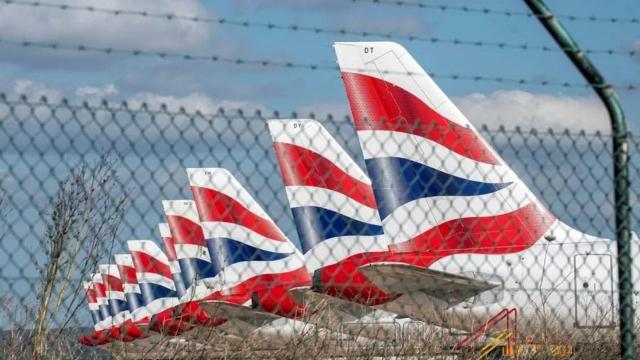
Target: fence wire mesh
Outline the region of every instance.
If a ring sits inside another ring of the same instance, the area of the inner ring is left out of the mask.
[[[115,356],[162,357],[205,356],[285,356],[290,358],[341,354],[396,355],[492,352],[507,356],[521,356],[545,349],[556,357],[616,358],[617,289],[611,142],[609,134],[539,129],[457,128],[419,125],[405,120],[330,118],[317,120],[223,109],[212,115],[186,109],[151,108],[144,104],[80,104],[0,97],[0,163],[1,178],[0,310],[5,355],[30,350],[30,339],[43,337],[51,354],[85,356],[112,352]],[[638,204],[639,138],[630,137],[631,204]],[[637,259],[640,212],[632,205],[633,255]],[[640,269],[634,259],[635,280]]]

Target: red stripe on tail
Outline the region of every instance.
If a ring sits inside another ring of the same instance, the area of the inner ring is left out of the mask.
[[[465,253],[486,254],[503,254],[516,253],[527,249],[540,239],[556,219],[552,214],[544,209],[539,209],[535,203],[531,203],[510,213],[494,216],[464,218],[448,221],[430,229],[406,242],[390,246],[391,251],[395,252],[388,261],[395,260],[411,263],[414,265],[427,267],[436,261],[446,256]]]
[[[442,145],[461,155],[480,162],[499,165],[501,163],[472,130],[449,120],[427,105],[423,101],[407,91],[386,81],[370,76],[354,73],[344,72],[342,75],[357,130],[382,130],[402,132],[424,137]]]
[[[371,186],[360,181],[351,176],[338,167],[332,162],[318,154],[305,148],[291,144],[275,142],[274,147],[279,162],[285,186],[312,186],[319,187],[339,192],[371,208],[377,207]]]
[[[200,224],[197,224],[187,218],[175,215],[167,215],[166,218],[171,230],[173,243],[171,246],[166,246],[164,247],[174,249],[174,244],[187,244],[205,247],[207,246],[202,228]],[[175,257],[174,253],[173,257]],[[171,257],[169,257],[170,261]]]
[[[217,221],[238,224],[266,237],[278,241],[286,241],[284,234],[279,230],[275,224],[259,216],[251,211],[234,199],[221,192],[216,191],[212,189],[192,186],[193,196],[202,221]]]
[[[131,254],[136,271],[140,273],[155,273],[163,276],[167,278],[172,279],[172,275],[170,267],[166,264],[151,256],[143,252],[131,251]]]
[[[124,291],[123,286],[122,280],[119,278],[111,275],[105,274],[103,274],[103,278],[105,285],[106,292],[107,291],[116,291],[120,292]]]
[[[96,297],[99,298],[105,298],[106,296],[106,287],[104,283],[102,282],[94,282],[93,285],[95,292]]]
[[[122,265],[118,265],[118,269],[120,273],[123,285],[124,284],[138,284],[135,268]]]
[[[97,303],[97,297],[95,289],[92,287],[90,287],[85,290],[85,293],[87,301],[88,304],[92,304]]]
[[[170,262],[171,261],[177,261],[177,256],[175,250],[175,240],[171,237],[162,237],[162,239],[164,247],[165,252]]]

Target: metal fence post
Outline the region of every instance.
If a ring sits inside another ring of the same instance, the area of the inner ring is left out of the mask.
[[[619,100],[612,87],[604,78],[562,25],[545,4],[543,0],[524,0],[527,5],[598,95],[605,105],[611,120],[613,148],[613,163],[616,239],[617,240],[619,305],[619,318],[621,359],[636,359],[634,324],[633,291],[630,234],[630,219],[628,157],[628,136],[625,118]]]

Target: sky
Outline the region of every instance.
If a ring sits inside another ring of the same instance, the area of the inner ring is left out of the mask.
[[[54,101],[64,97],[77,101],[96,100],[147,102],[155,106],[165,102],[171,107],[214,112],[218,107],[268,110],[289,113],[344,116],[349,111],[342,84],[337,71],[229,65],[211,62],[152,58],[18,47],[0,44],[0,90],[10,95],[47,96]],[[357,32],[389,33],[402,37],[395,40],[405,46],[426,70],[438,74],[453,74],[560,82],[583,83],[582,78],[561,52],[470,46],[402,39],[407,36],[489,42],[503,42],[556,47],[536,18],[498,15],[372,3],[367,1],[331,0],[238,0],[234,1],[162,0],[113,1],[79,0],[50,0],[54,3],[86,5],[119,10],[136,10],[231,20],[349,30]],[[331,44],[336,41],[385,40],[378,37],[305,32],[155,18],[74,11],[0,4],[0,36],[4,40],[28,41],[198,55],[333,65],[336,59]],[[590,89],[435,78],[475,124],[609,131],[608,119],[601,104]],[[570,21],[564,18],[564,23],[581,47],[588,49],[640,50],[640,24],[621,22]],[[605,6],[601,1],[549,0],[548,5],[555,13],[564,15],[612,17],[626,19],[640,17],[640,10],[632,0],[618,0]],[[611,84],[640,85],[640,54],[594,54],[590,57]],[[640,90],[619,89],[619,95],[633,131],[640,127]],[[448,5],[467,5],[521,13],[529,11],[522,1],[493,0],[468,2],[448,1]],[[426,0],[425,4],[442,4]]]

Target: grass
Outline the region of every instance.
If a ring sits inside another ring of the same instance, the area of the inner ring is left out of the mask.
[[[78,344],[77,339],[82,331],[87,332],[91,329],[66,329],[56,341],[51,334],[47,339],[45,359],[97,359],[110,358],[135,359],[139,358],[178,359],[184,358],[231,359],[261,358],[268,359],[352,358],[364,359],[385,358],[422,358],[447,354],[453,342],[446,332],[429,327],[417,329],[393,342],[367,341],[354,341],[354,336],[346,336],[330,330],[310,327],[301,333],[275,345],[271,338],[258,334],[247,334],[243,337],[229,336],[215,329],[198,328],[198,342],[184,340],[185,335],[179,338],[156,335],[156,340],[143,347],[140,342],[126,343],[114,343],[99,349],[91,349]],[[574,346],[575,352],[571,359],[618,359],[619,355],[617,329],[612,329],[569,331],[559,328],[554,331],[548,331],[546,337],[537,339],[536,344],[549,345],[567,344]],[[8,331],[4,332],[0,338],[0,358],[9,360],[22,359],[33,350],[29,340],[33,332],[17,326]],[[520,356],[519,359],[550,359],[557,358],[548,353],[541,353],[531,356]],[[462,353],[460,358],[471,358],[474,352]],[[554,321],[546,321],[548,326]]]

